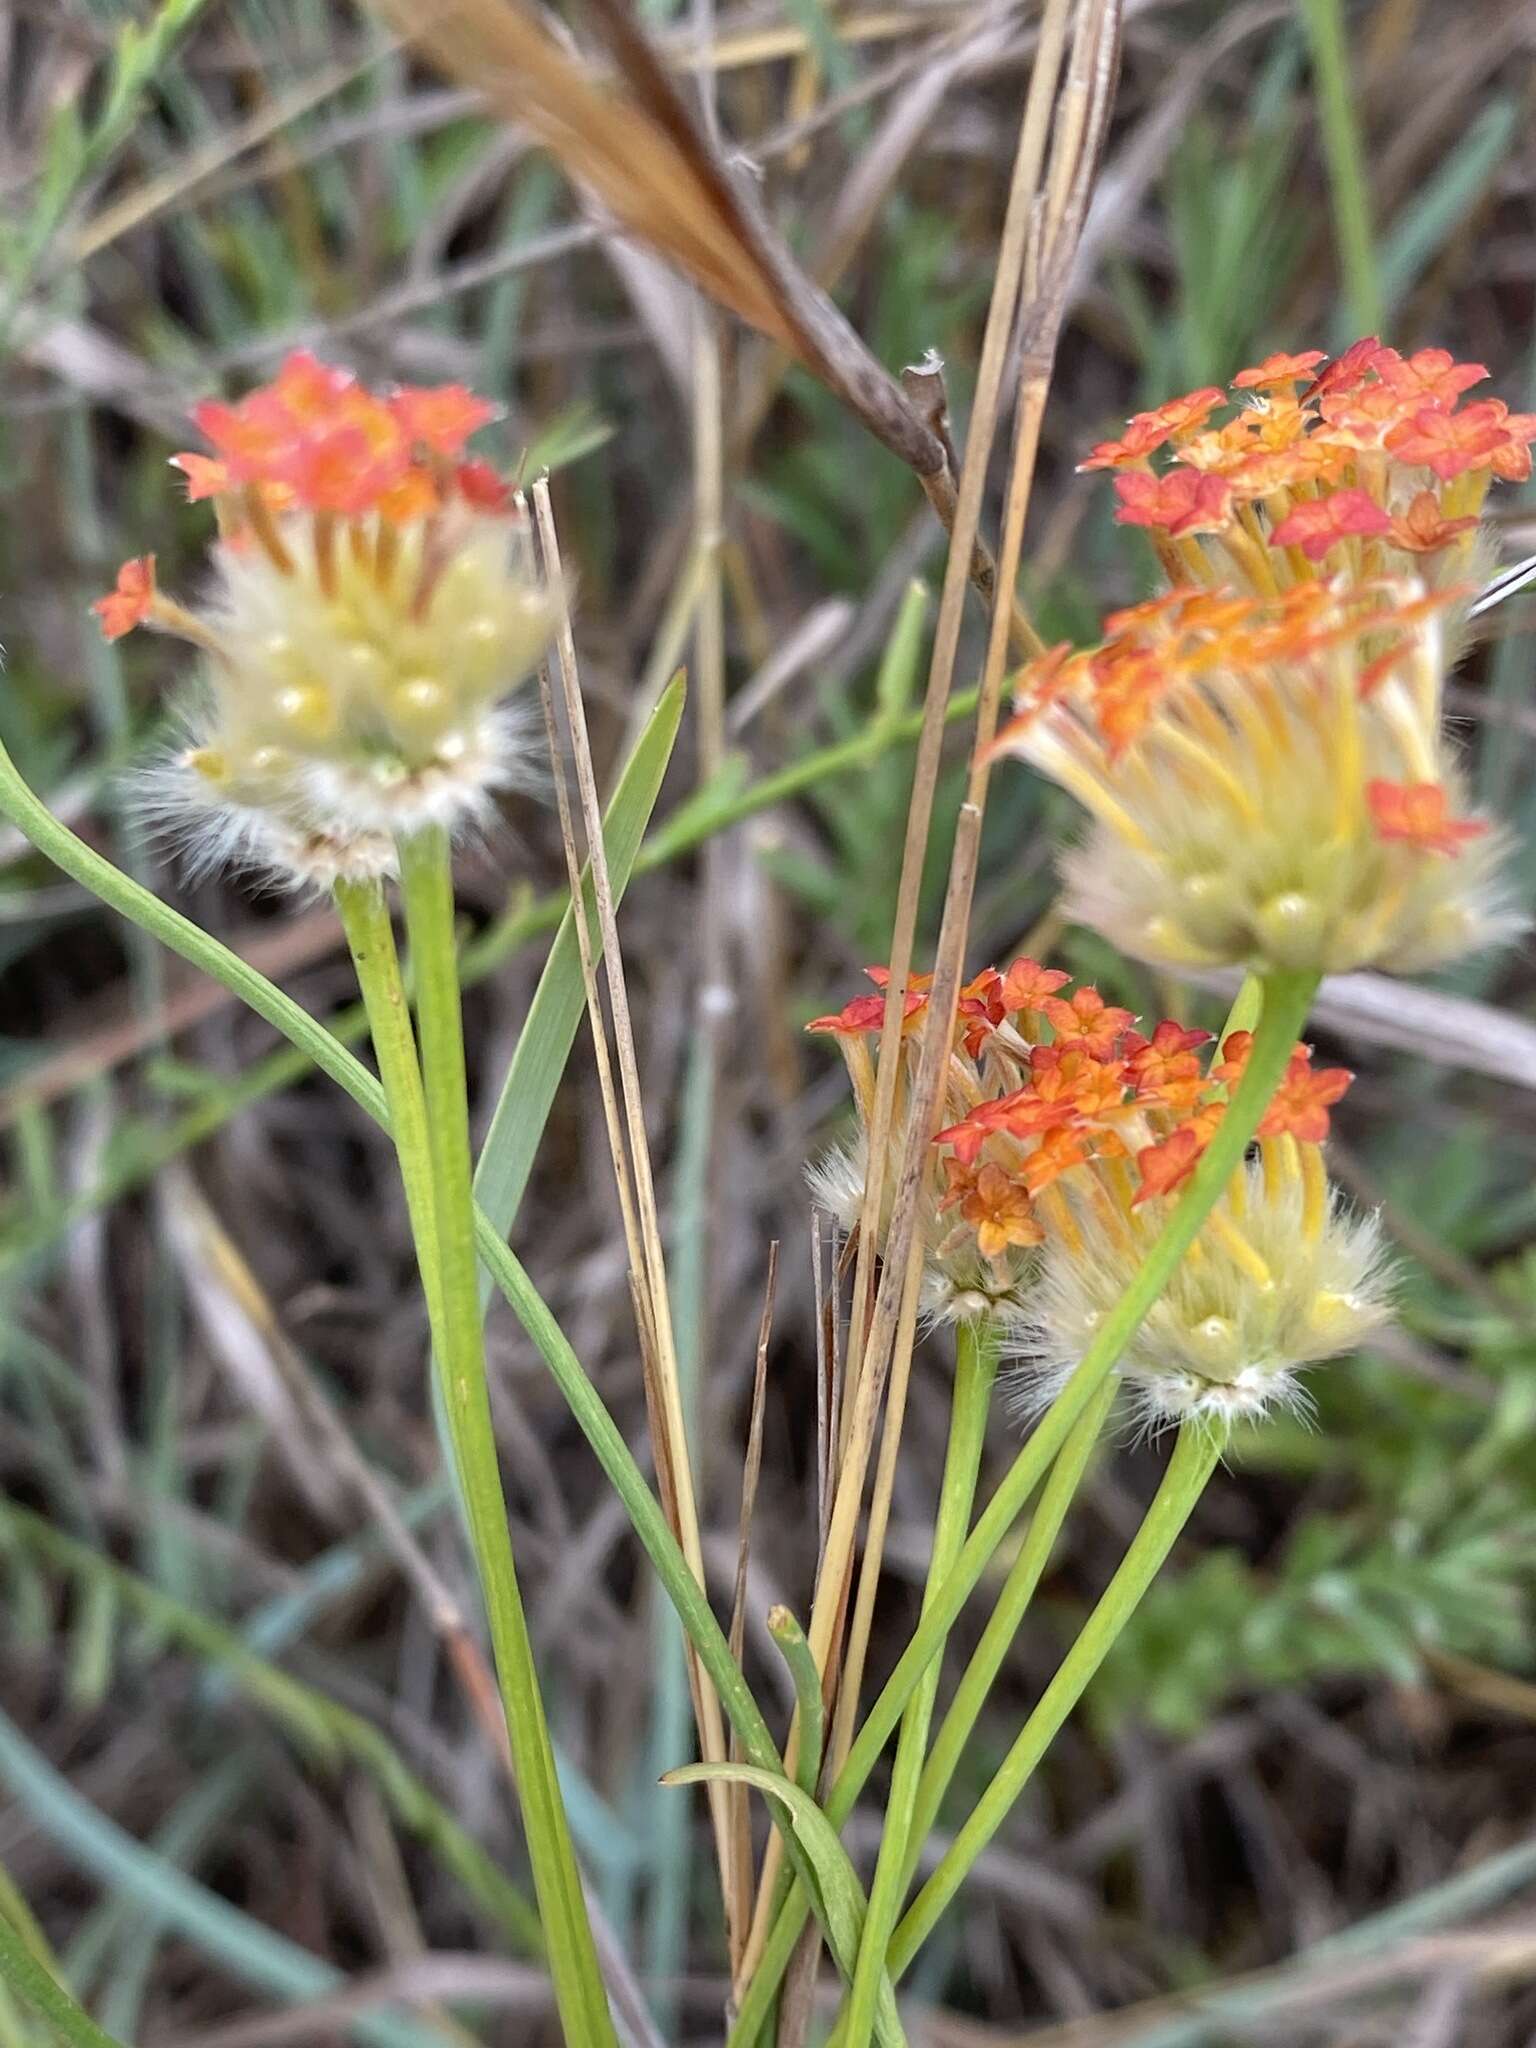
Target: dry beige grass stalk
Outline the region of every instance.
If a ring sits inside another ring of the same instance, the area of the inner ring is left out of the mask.
[[[603,951],[603,967],[612,1017],[619,1090],[615,1093],[590,945],[583,938],[581,958],[616,1178],[620,1188],[647,1395],[663,1499],[684,1555],[702,1587],[706,1581],[691,1454],[687,1436],[664,1257],[631,1016],[603,838],[602,821],[568,609],[562,604],[556,640],[556,653]],[[727,1755],[723,1718],[715,1689],[690,1647],[688,1670],[702,1757],[708,1762],[724,1762]],[[563,588],[559,547],[546,478],[533,486],[535,521],[545,574],[553,588]],[[710,1802],[722,1891],[729,1897],[733,1847],[726,1787],[711,1785]],[[573,901],[580,901],[580,854],[576,845],[559,748],[551,747]]]

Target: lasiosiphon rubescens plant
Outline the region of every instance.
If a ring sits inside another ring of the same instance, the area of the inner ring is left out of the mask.
[[[1091,814],[1088,836],[1063,862],[1070,910],[1135,955],[1176,969],[1231,964],[1296,971],[1431,968],[1509,934],[1517,923],[1499,880],[1502,839],[1487,819],[1465,813],[1465,792],[1443,726],[1443,687],[1481,552],[1478,519],[1490,481],[1529,476],[1536,415],[1514,415],[1497,398],[1457,403],[1487,373],[1431,348],[1406,358],[1371,338],[1320,369],[1320,354],[1275,357],[1236,378],[1237,407],[1214,386],[1165,403],[1092,451],[1082,467],[1114,469],[1119,520],[1147,529],[1171,588],[1109,618],[1097,648],[1055,647],[1018,677],[1015,714],[996,744],[1061,783]]]
[[[915,1202],[923,1299],[934,1318],[959,1323],[952,1433],[926,1600],[941,1609],[973,1546],[944,1533],[967,1525],[984,1376],[976,1353],[1017,1353],[1022,1408],[1039,1421],[1018,1463],[1020,1500],[1055,1459],[1035,1520],[930,1752],[931,1679],[907,1706],[839,2048],[865,2048],[877,2030],[882,1982],[904,1969],[1019,1794],[1156,1571],[1205,1484],[1232,1422],[1302,1398],[1298,1370],[1356,1347],[1386,1316],[1388,1281],[1375,1219],[1352,1215],[1330,1187],[1320,1147],[1349,1074],[1317,1066],[1297,1037],[1323,973],[1372,965],[1402,971],[1444,964],[1517,926],[1500,879],[1501,833],[1467,805],[1443,722],[1443,688],[1486,551],[1478,522],[1489,481],[1527,477],[1536,422],[1492,398],[1461,403],[1485,372],[1431,348],[1406,357],[1370,338],[1328,364],[1320,352],[1279,357],[1138,416],[1082,465],[1115,470],[1120,522],[1146,528],[1169,588],[1106,619],[1099,646],[1049,648],[1016,678],[1014,715],[990,743],[989,758],[1020,757],[1077,797],[1092,822],[1064,863],[1067,912],[1132,954],[1172,970],[1243,967],[1250,975],[1219,1045],[1169,1019],[1142,1034],[1129,1014],[1028,959],[960,987],[951,1017],[930,1016],[930,984],[915,976],[901,994],[894,1088],[883,1089],[867,1035],[885,1024],[887,1003],[864,996],[811,1028],[837,1036],[853,1081],[861,1135],[812,1175],[819,1197],[851,1232]],[[1039,1576],[1098,1429],[1123,1383],[1144,1423],[1180,1425],[1164,1483],[1119,1570],[987,1789],[903,1914],[921,1846]],[[804,1918],[791,1904],[779,1915],[732,2041],[750,2042]]]
[[[1145,1035],[1127,1010],[1106,1004],[1097,990],[1027,958],[980,974],[962,991],[947,1072],[942,1128],[932,1144],[923,1191],[924,1302],[936,1321],[991,1321],[1004,1351],[1020,1358],[1018,1404],[1036,1414],[1054,1397],[1136,1272],[1224,1116],[1251,1049],[1252,1033],[1236,1029],[1209,1057],[1212,1035],[1164,1018]],[[1207,1216],[1192,1250],[1122,1355],[1118,1370],[1141,1420],[1153,1426],[1196,1416],[1225,1424],[1301,1398],[1298,1369],[1354,1348],[1387,1314],[1383,1255],[1375,1219],[1350,1215],[1329,1184],[1322,1153],[1331,1111],[1353,1078],[1345,1069],[1314,1067],[1310,1047],[1297,1045],[1259,1126],[1257,1155],[1235,1172]],[[868,1038],[881,1022],[871,998],[862,997],[808,1028],[838,1037],[867,1122],[872,1074]],[[848,1231],[858,1225],[868,1147],[863,1137],[851,1152],[830,1154],[812,1173],[813,1190]],[[915,987],[905,999],[904,1063],[910,1066],[928,993]]]
[[[274,380],[235,403],[203,402],[192,417],[214,452],[176,455],[193,501],[212,500],[218,523],[208,594],[192,609],[159,589],[153,555],[130,560],[96,608],[108,638],[143,625],[187,640],[203,656],[199,681],[182,702],[190,742],[163,761],[145,786],[146,801],[199,869],[236,861],[303,885],[394,872],[397,839],[429,824],[454,832],[487,822],[495,795],[527,774],[521,724],[504,700],[531,672],[554,628],[550,595],[535,576],[527,522],[498,471],[464,451],[496,409],[459,385],[371,392],[348,373],[301,352],[288,356]]]
[[[615,2041],[517,1588],[486,1387],[476,1251],[500,1274],[633,1518],[748,1758],[738,1770],[721,1735],[705,1776],[747,1775],[784,1815],[792,1873],[762,1865],[755,1912],[732,1922],[736,2048],[762,2048],[807,1914],[816,1909],[848,1988],[837,2048],[900,2038],[892,1988],[1002,1822],[1171,1548],[1238,1422],[1300,1397],[1300,1370],[1358,1345],[1387,1313],[1378,1226],[1349,1212],[1330,1185],[1321,1148],[1349,1076],[1299,1043],[1319,976],[1340,967],[1437,965],[1509,929],[1493,821],[1469,813],[1442,729],[1443,678],[1467,625],[1487,482],[1526,475],[1536,421],[1467,394],[1483,373],[1430,349],[1406,358],[1369,340],[1327,365],[1316,355],[1274,358],[1235,379],[1235,408],[1213,387],[1139,416],[1085,466],[1114,468],[1122,521],[1147,528],[1170,588],[1108,619],[1100,646],[1050,649],[1019,676],[1014,719],[978,748],[966,820],[975,849],[987,762],[1019,755],[1079,798],[1093,823],[1066,865],[1070,908],[1123,949],[1171,968],[1246,967],[1249,977],[1220,1036],[1136,1017],[1027,957],[956,987],[961,946],[940,947],[940,969],[816,1020],[848,1061],[860,1134],[815,1173],[819,1197],[860,1240],[853,1298],[888,1345],[825,1437],[864,1436],[828,1517],[850,1561],[871,1441],[899,1445],[901,1420],[868,1392],[907,1367],[919,1313],[956,1333],[952,1420],[920,1622],[861,1725],[857,1664],[823,1750],[821,1725],[852,1579],[829,1573],[806,1635],[774,1629],[792,1668],[800,1724],[782,1758],[687,1557],[590,1383],[473,1197],[450,863],[453,835],[484,823],[522,760],[505,701],[537,662],[562,612],[507,483],[466,449],[491,410],[461,386],[371,392],[348,373],[297,354],[258,392],[195,413],[211,452],[177,457],[194,498],[212,500],[219,528],[207,598],[186,606],[160,591],[152,554],[130,560],[96,610],[109,637],[146,625],[190,642],[199,665],[184,748],[157,772],[157,796],[203,864],[229,857],[333,894],[356,964],[383,1087],[280,993],[50,819],[0,754],[2,807],[66,870],[253,1003],[392,1129],[417,1253],[449,1446],[483,1590],[562,2028],[581,2048]],[[922,1852],[1120,1388],[1140,1422],[1178,1428],[1160,1488],[1105,1593],[931,1874],[908,1900]],[[987,1624],[930,1743],[942,1652],[957,1616],[1037,1493]],[[979,1517],[972,1513],[994,1380],[1006,1355],[1032,1429]],[[880,1848],[867,1903],[834,1835],[899,1728]],[[409,1000],[397,958],[386,885],[398,877],[413,960]]]

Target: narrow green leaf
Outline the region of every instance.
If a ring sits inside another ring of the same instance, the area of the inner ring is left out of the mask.
[[[0,1915],[0,1977],[49,2021],[57,2036],[75,2048],[122,2048],[122,2044],[106,2033],[81,2009],[4,1917]]]
[[[661,1782],[673,1787],[716,1781],[742,1783],[760,1792],[773,1806],[775,1820],[802,1850],[815,1875],[819,1898],[812,1900],[832,1954],[846,1981],[852,1977],[867,1908],[864,1894],[850,1860],[828,1818],[808,1793],[784,1775],[744,1764],[696,1764],[669,1771]],[[886,2048],[904,2048],[904,2036],[888,1974],[883,1972],[876,2017],[876,2037]]]
[[[239,1636],[56,1527],[48,1519],[11,1501],[0,1501],[0,1538],[46,1559],[54,1568],[71,1574],[82,1586],[108,1585],[123,1604],[147,1618],[162,1635],[223,1671],[277,1725],[311,1763],[332,1768],[344,1758],[370,1773],[398,1821],[432,1851],[519,1952],[537,1954],[541,1947],[538,1923],[529,1900],[431,1793],[381,1731],[322,1692],[259,1657]]]
[[[1519,122],[1516,101],[1500,97],[1484,107],[1455,146],[1424,183],[1380,245],[1379,270],[1385,313],[1394,313],[1432,261],[1437,257],[1485,194],[1513,144]]]
[[[475,1170],[475,1192],[479,1206],[503,1235],[510,1229],[529,1176],[539,1142],[584,1009],[585,1000],[572,905],[563,916],[522,1029]],[[627,885],[676,741],[686,689],[680,675],[664,691],[620,778],[605,818],[604,843],[616,903]],[[482,1266],[479,1285],[483,1309],[494,1283]],[[588,908],[594,960],[600,957],[602,941]],[[591,879],[584,877],[584,899],[592,905]]]
[[[125,1888],[198,1948],[252,1987],[288,2003],[310,2002],[346,1989],[347,1979],[333,1966],[257,1921],[148,1850],[71,1787],[7,1716],[0,1712],[0,1777],[22,1806],[67,1855],[106,1884]],[[352,2034],[372,2048],[443,2048],[445,2037],[439,2029],[397,2011],[359,2014],[347,2023]],[[44,1971],[42,1991],[6,1967],[7,1958],[0,1958],[9,1980],[38,2002],[71,2043],[83,2048],[121,2048],[87,2018],[72,2034],[41,2001],[49,1986],[69,2007],[74,2005]],[[9,1934],[17,1952],[30,1957],[19,1937]]]
[[[927,587],[916,578],[907,587],[882,656],[876,684],[876,725],[883,730],[900,720],[910,710],[920,671],[924,628],[928,610]]]

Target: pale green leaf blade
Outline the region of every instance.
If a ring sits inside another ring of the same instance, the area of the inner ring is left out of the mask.
[[[572,906],[567,906],[517,1043],[476,1168],[475,1193],[480,1207],[504,1236],[509,1231],[530,1174],[538,1145],[586,1003]],[[679,674],[662,694],[621,776],[605,818],[604,840],[615,903],[623,896],[671,756],[683,710],[686,685]],[[601,938],[589,908],[594,962],[601,956]],[[493,1282],[481,1271],[482,1304],[488,1300]],[[592,904],[591,881],[584,878],[584,897]]]
[[[813,1899],[832,1955],[845,1979],[852,1979],[867,1905],[857,1874],[830,1821],[814,1799],[792,1780],[780,1774],[746,1764],[696,1764],[669,1771],[661,1782],[674,1787],[716,1781],[745,1783],[770,1801],[781,1829],[800,1848],[814,1873],[819,1899]],[[876,2036],[884,2048],[906,2048],[889,1975],[883,1973],[876,2020]]]

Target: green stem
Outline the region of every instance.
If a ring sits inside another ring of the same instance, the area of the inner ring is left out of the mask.
[[[820,1772],[824,1735],[824,1700],[821,1680],[801,1623],[787,1607],[778,1604],[769,1611],[766,1623],[768,1632],[786,1663],[795,1690],[797,1724],[800,1732],[796,1781],[813,1798]]]
[[[1289,972],[1263,978],[1260,1011],[1245,1071],[1230,1097],[1225,1115],[1172,1213],[1132,1282],[1099,1327],[1077,1368],[1000,1483],[902,1655],[853,1744],[825,1808],[834,1826],[846,1820],[924,1670],[942,1647],[959,1612],[1078,1419],[1104,1384],[1150,1309],[1154,1306],[1240,1164],[1288,1063],[1320,977]],[[730,2035],[728,2048],[745,2048],[755,2040],[809,1910],[804,1899],[790,1893],[779,1913]]]
[[[916,1795],[902,1890],[909,1886],[922,1851],[986,1700],[1017,1635],[1114,1400],[1117,1381],[1107,1378],[1076,1422],[1056,1462],[981,1639],[961,1679],[932,1746]]]
[[[914,1811],[943,1660],[936,1656],[924,1671],[905,1708],[887,1803],[883,1831],[840,2042],[843,2048],[866,2048],[874,2033],[878,2000],[885,1977],[885,1955],[905,1897],[909,1845],[913,1836]],[[923,1601],[924,1612],[959,1555],[969,1525],[1000,1351],[997,1323],[989,1319],[961,1324],[958,1330],[950,1428]]]
[[[773,1738],[708,1603],[620,1429],[525,1270],[485,1214],[477,1209],[474,1221],[477,1252],[534,1344],[617,1495],[717,1690],[749,1760],[764,1769],[783,1769]],[[219,983],[270,1024],[384,1129],[391,1129],[390,1112],[382,1086],[330,1030],[218,940],[125,875],[52,815],[19,774],[5,749],[0,746],[0,812],[49,860],[111,908]]]
[[[1383,320],[1383,304],[1362,138],[1357,117],[1357,101],[1351,84],[1342,0],[1302,0],[1301,12],[1310,46],[1323,145],[1327,163],[1342,278],[1353,335],[1377,334]]]
[[[388,916],[380,889],[337,892],[372,1027],[432,1325],[434,1366],[489,1624],[556,2004],[568,2040],[585,2048],[614,2048],[616,2044],[560,1790],[511,1546],[490,1405],[477,1289],[472,1177],[449,846],[445,833],[432,827],[401,845],[402,883],[416,982],[420,1051],[419,1071]]]
[[[54,1977],[4,1915],[0,1913],[0,1976],[45,2018],[58,2035],[73,2048],[123,2048],[123,2044],[100,2028]]]
[[[383,1087],[423,1288],[434,1330],[441,1319],[440,1265],[425,1094],[406,992],[400,971],[389,907],[381,884],[343,881],[335,886],[334,899],[354,966]]]
[[[1080,1698],[1171,1550],[1221,1456],[1225,1433],[1198,1422],[1183,1426],[1160,1488],[1116,1574],[977,1805],[898,1927],[888,1958],[893,1979],[900,1976],[959,1889],[976,1860],[1006,1818],[1052,1740]]]

